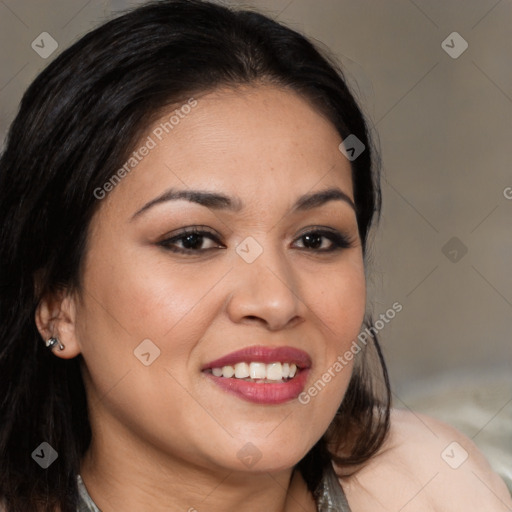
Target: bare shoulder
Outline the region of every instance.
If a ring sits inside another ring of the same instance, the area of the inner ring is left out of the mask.
[[[352,476],[339,479],[353,511],[370,509],[376,511],[400,510],[404,512],[452,512],[456,510],[483,510],[491,512],[510,512],[512,508],[512,498],[504,482],[494,471],[472,440],[456,429],[432,417],[399,409],[392,409],[389,436],[377,454]]]

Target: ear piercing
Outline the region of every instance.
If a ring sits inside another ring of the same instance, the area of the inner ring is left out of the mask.
[[[64,349],[65,347],[64,346],[58,339],[52,336],[45,342],[46,347],[51,350],[57,345],[58,345],[59,351],[65,350]]]

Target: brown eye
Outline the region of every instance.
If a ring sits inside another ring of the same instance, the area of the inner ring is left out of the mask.
[[[331,252],[342,249],[351,247],[354,241],[349,237],[337,231],[319,230],[313,230],[315,231],[310,231],[301,235],[298,240],[303,240],[303,243],[306,249],[317,252]],[[322,248],[322,244],[326,243],[322,240],[326,239],[330,241],[330,246]]]
[[[181,253],[200,253],[215,248],[223,248],[217,236],[208,231],[196,229],[188,229],[183,231],[179,234],[173,237],[165,239],[157,244],[168,250]],[[202,247],[206,239],[216,243],[217,244],[209,247]]]

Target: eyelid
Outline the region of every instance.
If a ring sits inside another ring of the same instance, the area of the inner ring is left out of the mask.
[[[192,225],[194,226],[189,226],[167,233],[163,236],[161,241],[165,241],[183,236],[190,234],[207,234],[218,239],[219,237],[216,232],[207,226],[201,225]]]
[[[339,250],[353,247],[357,243],[358,237],[351,234],[345,230],[340,230],[323,226],[308,226],[304,231],[295,238],[296,241],[307,235],[312,233],[330,239],[334,246],[334,248],[330,249],[317,250],[311,249],[304,249],[310,252],[324,253],[333,252]]]
[[[169,233],[157,244],[172,252],[198,256],[211,251],[215,249],[226,248],[222,242],[220,237],[207,226],[196,225],[186,227],[176,231]],[[306,252],[320,254],[335,253],[345,249],[353,247],[357,241],[358,237],[348,233],[348,231],[324,226],[315,225],[306,227],[292,240],[295,242],[300,239],[309,234],[314,234],[322,238],[327,238],[331,243],[331,248],[325,249],[315,249],[303,248],[302,250]],[[223,247],[211,247],[204,249],[188,249],[172,247],[173,242],[178,243],[179,240],[191,234],[196,235],[200,238],[208,239],[222,246]]]

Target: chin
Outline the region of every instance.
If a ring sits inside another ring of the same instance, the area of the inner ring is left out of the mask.
[[[270,441],[264,438],[253,438],[247,437],[245,441],[237,439],[229,446],[222,450],[225,455],[225,459],[221,462],[218,458],[216,461],[233,471],[258,473],[262,472],[278,472],[290,469],[296,465],[306,454],[311,449],[313,445],[309,444],[302,446],[298,444],[300,440],[295,438],[296,442],[289,446],[290,442],[294,438],[290,438],[285,442],[279,438]],[[230,456],[234,451],[235,457]]]

